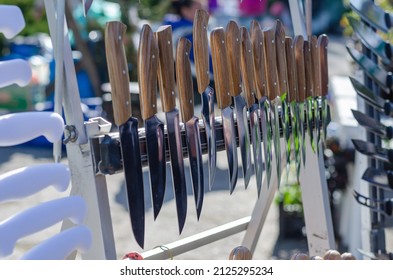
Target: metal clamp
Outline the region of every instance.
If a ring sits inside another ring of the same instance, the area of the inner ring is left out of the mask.
[[[76,141],[78,138],[78,134],[75,126],[73,125],[66,125],[64,131],[65,139],[63,141],[64,144],[68,144],[70,142],[76,142]]]

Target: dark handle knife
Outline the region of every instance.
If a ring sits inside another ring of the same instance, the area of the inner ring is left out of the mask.
[[[127,27],[121,22],[108,22],[105,31],[105,45],[108,67],[109,76],[112,90],[112,98],[115,122],[119,129],[120,140],[127,195],[127,200],[129,208],[132,229],[136,240],[141,247],[144,248],[145,213],[143,177],[138,132],[138,119],[131,117],[131,101],[129,87],[129,82],[128,67],[123,42],[123,38]]]

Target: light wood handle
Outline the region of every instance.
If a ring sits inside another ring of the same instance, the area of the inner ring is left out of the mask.
[[[192,43],[186,38],[182,37],[179,41],[177,46],[176,65],[176,72],[178,91],[180,103],[181,114],[183,122],[186,122],[191,119],[194,115],[194,105],[193,84],[191,72],[191,68],[189,56],[191,51]]]
[[[221,110],[231,105],[231,96],[229,90],[229,85],[228,81],[229,77],[229,74],[225,41],[225,33],[223,28],[219,27],[214,29],[211,33],[211,37],[210,38],[212,51],[213,69],[215,84],[215,90],[216,88],[218,106]]]
[[[295,55],[296,66],[297,84],[298,94],[295,96],[297,97],[296,102],[302,102],[305,100],[306,84],[305,68],[304,61],[304,49],[303,51],[304,43],[304,38],[301,36],[296,36],[293,43],[294,47]]]
[[[105,47],[109,77],[111,88],[112,100],[114,115],[114,119],[117,126],[119,126],[127,121],[131,114],[131,97],[129,87],[129,83],[128,66],[123,41],[127,26],[119,21],[113,21],[106,24],[105,33]]]
[[[321,76],[320,81],[321,79],[321,95],[325,97],[328,93],[329,80],[328,71],[328,49],[327,51],[329,41],[328,36],[324,34],[323,34],[319,36],[317,44],[319,49],[319,53],[320,67],[321,73],[320,71]]]
[[[169,112],[173,110],[176,106],[175,85],[175,67],[173,55],[172,36],[172,28],[169,24],[161,27],[154,33],[159,51],[158,74],[159,90],[163,108],[164,112]]]
[[[243,85],[246,102],[248,108],[255,103],[255,94],[256,90],[255,86],[253,68],[253,51],[251,42],[248,31],[245,27],[241,27],[240,31],[241,33],[241,69]]]
[[[210,80],[209,61],[209,57],[208,38],[207,33],[209,16],[206,10],[200,9],[195,12],[193,27],[193,40],[194,58],[195,62],[198,91],[201,95],[203,93],[209,84]]]
[[[281,21],[277,20],[276,19],[275,30],[276,53],[277,64],[278,84],[279,88],[279,92],[280,94],[287,93],[288,90],[287,79],[288,81],[287,68],[285,45],[285,29]]]
[[[138,80],[140,92],[141,111],[142,118],[145,120],[151,118],[157,111],[157,84],[158,54],[158,48],[154,39],[154,36],[150,26],[146,24],[142,28],[140,35],[140,39],[138,51]]]
[[[311,56],[312,62],[311,62],[313,69],[312,68],[313,86],[313,95],[314,97],[319,96],[321,96],[321,78],[320,74],[321,68],[319,56],[319,49],[317,44],[318,38],[314,35],[310,37],[310,42]]]
[[[304,48],[304,60],[305,70],[306,84],[306,88],[305,95],[306,93],[306,98],[309,97],[313,96],[313,75],[312,73],[313,69],[312,64],[311,49],[311,45],[309,41],[304,41],[303,50]]]
[[[229,61],[229,71],[230,77],[229,81],[230,85],[230,92],[232,96],[237,96],[241,94],[242,90],[241,82],[240,63],[240,46],[241,42],[240,37],[240,30],[236,22],[231,20],[226,27],[226,45],[227,53]]]
[[[255,19],[251,23],[251,38],[253,49],[253,55],[254,59],[253,63],[255,80],[256,88],[256,95],[258,100],[259,100],[266,95],[266,87],[265,66],[264,45],[263,36],[260,24]]]
[[[274,26],[263,31],[264,42],[265,62],[265,75],[267,87],[268,98],[271,100],[280,95],[279,91],[278,82],[278,77],[276,59],[276,50],[275,35],[275,31]]]
[[[293,100],[297,100],[297,86],[296,69],[296,65],[293,41],[291,37],[287,36],[285,39],[285,45],[287,66],[288,84],[288,92],[287,96],[289,103]]]

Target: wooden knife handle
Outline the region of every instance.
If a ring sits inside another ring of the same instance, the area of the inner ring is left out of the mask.
[[[202,9],[198,9],[195,14],[194,18],[193,27],[193,46],[194,56],[196,71],[197,84],[198,88],[198,92],[202,94],[208,86],[210,81],[209,60],[208,35],[207,34],[209,17],[208,12]]]
[[[240,46],[241,42],[240,37],[240,30],[236,22],[231,20],[227,25],[225,33],[226,35],[226,45],[227,53],[229,61],[229,74],[230,92],[232,96],[237,96],[241,94],[242,90],[241,78],[240,67]]]
[[[266,93],[266,85],[265,68],[264,43],[262,31],[260,24],[255,19],[251,23],[251,38],[253,49],[253,55],[254,59],[253,63],[254,73],[256,88],[256,96],[259,101]]]
[[[241,69],[244,91],[245,97],[248,109],[255,101],[255,94],[256,90],[255,86],[253,68],[253,50],[251,41],[247,30],[244,26],[240,28],[241,36]]]
[[[313,96],[313,77],[312,70],[313,72],[312,63],[311,46],[310,42],[305,40],[304,43],[303,47],[304,51],[304,60],[305,70],[306,84],[306,88],[305,95],[306,93],[306,98],[309,97]]]
[[[310,44],[312,64],[313,70],[312,68],[313,86],[313,95],[314,97],[321,96],[321,78],[320,73],[321,69],[319,55],[319,49],[317,43],[318,38],[314,35],[308,40],[310,40]]]
[[[194,115],[194,106],[193,83],[192,78],[190,61],[189,57],[192,45],[191,41],[183,37],[179,41],[177,46],[176,61],[176,72],[178,91],[180,104],[181,114],[183,122],[186,122],[191,119]]]
[[[159,90],[162,103],[163,111],[168,112],[172,111],[176,107],[175,84],[175,67],[173,55],[172,34],[172,28],[169,24],[158,28],[158,30],[154,33],[159,51],[158,74]]]
[[[287,80],[288,80],[287,73],[287,66],[285,46],[285,29],[283,25],[280,20],[276,20],[275,29],[276,54],[277,62],[277,68],[278,80],[279,92],[280,94],[287,93],[288,89]]]
[[[213,64],[213,69],[215,84],[215,90],[216,88],[218,106],[221,110],[231,105],[231,101],[232,101],[230,93],[228,80],[229,76],[227,57],[225,42],[225,33],[223,28],[219,27],[214,29],[211,33],[210,41],[211,41],[212,56]]]
[[[328,41],[328,36],[324,34],[323,34],[319,36],[317,44],[318,46],[319,51],[320,69],[321,79],[320,77],[321,83],[321,95],[325,97],[328,93],[329,80],[328,71],[328,51],[327,51],[329,40]]]
[[[287,66],[288,84],[288,92],[287,96],[289,103],[293,100],[297,100],[297,88],[296,67],[296,63],[294,50],[293,41],[291,37],[287,36],[285,39],[285,45]]]
[[[123,41],[127,26],[118,21],[107,22],[105,29],[105,47],[109,77],[111,86],[113,110],[114,112],[114,119],[117,126],[125,123],[131,115],[131,99],[129,87],[129,83],[128,66]]]
[[[274,26],[267,28],[263,32],[264,43],[265,65],[265,75],[267,87],[268,98],[271,100],[280,95],[279,91],[278,82],[278,77],[276,59],[276,50],[275,35],[275,31]]]
[[[157,75],[159,55],[158,47],[154,38],[153,32],[149,25],[145,24],[142,28],[140,35],[140,40],[138,50],[138,80],[140,92],[141,111],[142,118],[145,120],[150,118],[157,113]]]
[[[306,96],[305,91],[306,93],[306,77],[305,73],[304,56],[304,38],[300,35],[294,38],[293,44],[294,48],[296,65],[297,85],[298,93],[296,96],[297,97],[296,102],[302,102],[305,100]]]

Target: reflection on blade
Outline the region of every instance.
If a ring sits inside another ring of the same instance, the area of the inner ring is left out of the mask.
[[[276,97],[273,101],[272,103],[273,103],[271,107],[271,121],[273,128],[274,154],[275,152],[276,162],[277,178],[278,186],[280,186],[281,178],[281,153],[280,132],[280,118],[279,107],[281,107],[282,106],[280,97]]]
[[[307,123],[307,130],[309,135],[310,141],[311,146],[314,153],[316,152],[316,147],[314,139],[313,123],[314,117],[314,99],[313,97],[309,97],[306,99],[307,107],[306,105]]]
[[[284,137],[285,139],[286,159],[286,178],[288,181],[289,170],[291,158],[291,150],[290,125],[289,127],[290,119],[290,114],[289,107],[287,103],[287,95],[285,92],[281,97],[282,106],[281,107],[282,124]]]
[[[216,145],[215,126],[214,103],[214,92],[212,88],[208,87],[202,95],[202,116],[205,126],[206,134],[208,143],[208,147],[209,179],[209,188],[211,191],[213,184],[215,175],[216,163]]]
[[[272,149],[271,145],[272,141],[272,135],[270,123],[269,113],[270,109],[270,105],[266,97],[263,97],[259,102],[260,111],[261,125],[263,141],[264,160],[265,164],[265,170],[267,178],[267,182],[268,188],[270,185],[271,171],[272,153]]]
[[[147,154],[149,162],[150,176],[150,180],[151,188],[153,196],[153,205],[160,200],[161,194],[165,192],[166,180],[166,161],[165,156],[164,133],[164,125],[155,115],[145,121],[146,144]],[[159,210],[157,207],[154,211],[154,216],[157,217]]]
[[[291,113],[292,132],[295,156],[295,160],[296,170],[297,179],[299,182],[301,163],[301,154],[300,150],[301,144],[301,138],[300,140],[301,133],[299,121],[300,121],[299,111],[299,107],[295,101],[294,101],[290,103],[292,115]]]
[[[306,160],[306,151],[305,147],[306,143],[306,131],[305,126],[306,120],[305,104],[304,102],[300,102],[298,105],[298,111],[300,126],[301,136],[300,134],[301,143],[301,147],[303,163],[303,166],[305,166]]]
[[[258,106],[257,104],[253,104],[250,108],[249,110],[250,114],[249,116],[250,118],[251,136],[253,148],[254,164],[256,176],[258,196],[259,197],[261,190],[262,184],[263,166],[261,148],[260,129],[259,125]]]
[[[233,118],[233,110],[229,107],[225,107],[227,108],[222,109],[222,119],[224,138],[225,145],[227,153],[230,182],[230,193],[232,194],[235,188],[237,181],[238,171],[237,152],[237,148],[235,136],[234,132],[235,128]]]
[[[192,180],[194,195],[197,212],[197,218],[199,219],[201,213],[204,195],[204,183],[203,170],[202,155],[200,139],[199,135],[199,131],[198,118],[194,117],[185,124],[187,136],[187,142]]]
[[[242,162],[243,176],[244,174],[245,189],[248,185],[252,174],[251,164],[250,147],[250,138],[248,130],[248,126],[247,113],[246,104],[242,96],[238,95],[239,96],[234,96],[234,100],[235,106],[236,116],[238,127],[239,140],[239,144],[241,152]]]
[[[389,154],[393,154],[389,150],[379,147],[376,146],[372,143],[360,140],[358,140],[352,139],[352,141],[356,150],[363,154],[367,156],[370,156],[382,161],[389,162]]]

